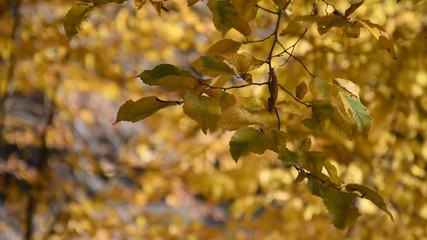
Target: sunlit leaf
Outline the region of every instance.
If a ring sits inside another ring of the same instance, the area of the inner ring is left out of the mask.
[[[83,4],[78,4],[76,5],[75,5],[68,11],[66,15],[63,23],[64,29],[66,33],[69,37],[74,35],[78,33],[80,27],[82,22],[85,21],[89,12],[92,8],[92,6]]]
[[[276,107],[278,107],[281,111],[282,112],[286,112],[286,113],[295,115],[302,116],[302,114],[301,110],[297,104],[293,101],[288,101],[284,100],[286,101],[281,101],[276,103]]]
[[[192,63],[191,66],[193,67],[199,72],[206,75],[211,77],[215,77],[221,75],[230,75],[230,76],[234,74],[234,71],[226,64],[222,62],[211,56],[202,56]]]
[[[342,184],[343,182],[339,176],[336,168],[330,161],[325,161],[324,164],[324,166],[328,173],[333,183],[337,184],[338,185]]]
[[[315,22],[317,21],[318,17],[319,16],[304,15],[306,16],[298,16],[293,19],[285,28],[280,34],[282,36],[288,35],[288,34],[296,36],[299,36],[304,33],[305,30]]]
[[[255,153],[260,154],[264,153],[265,151],[271,143],[266,135],[262,132],[258,130],[253,128],[246,127],[240,129],[235,132],[229,143],[230,152],[234,160],[237,162],[240,157],[245,155],[251,152]]]
[[[144,83],[148,85],[156,85],[164,87],[168,89],[174,90],[187,89],[193,89],[199,82],[194,78],[190,72],[182,70],[175,66],[170,64],[162,64],[157,66],[151,70],[146,70],[142,72],[139,76]]]
[[[198,123],[201,130],[206,134],[208,129],[215,127],[217,123],[221,116],[221,109],[219,101],[217,98],[212,98],[204,96],[196,95],[190,92],[187,92],[184,99],[184,113]]]
[[[220,55],[225,58],[231,65],[235,66],[236,70],[243,73],[259,68],[264,62],[255,58],[252,56],[248,54],[242,53],[244,54],[234,53],[229,53],[225,54]]]
[[[368,136],[369,130],[371,126],[371,118],[367,109],[360,101],[360,100],[345,93],[341,92],[340,91],[341,98],[347,111],[350,111],[352,116],[356,123],[358,127],[360,134],[361,132],[364,136]]]
[[[390,55],[393,59],[397,60],[397,54],[396,54],[393,42],[386,36],[379,36],[379,39],[378,39],[381,46],[388,51]]]
[[[222,39],[212,45],[207,51],[207,54],[210,55],[214,56],[217,55],[233,53],[237,53],[237,52],[241,46],[241,43],[230,39]]]
[[[339,86],[340,88],[345,90],[352,94],[354,96],[358,98],[359,98],[360,88],[353,82],[349,80],[341,78],[335,78],[333,81],[333,83]]]
[[[330,116],[329,118],[331,125],[331,127],[341,135],[347,137],[348,139],[352,139],[353,133],[352,127],[347,117],[346,119],[341,112],[337,109],[335,108],[333,112]]]
[[[314,195],[318,196],[323,199],[323,202],[327,209],[330,218],[335,227],[339,229],[343,230],[354,223],[354,222],[360,215],[357,208],[353,206],[357,195],[353,193],[349,193],[340,191],[330,186],[328,186],[322,183],[317,179],[309,175],[308,178],[308,185],[310,192]]]
[[[234,130],[253,124],[259,123],[259,117],[249,112],[244,109],[234,106],[231,107],[227,108],[227,110],[223,112],[221,118],[218,123],[218,126],[223,128],[227,130]]]
[[[227,0],[209,0],[208,6],[213,16],[213,21],[216,28],[218,30],[222,33],[223,37],[232,27],[241,33],[246,36],[250,35],[251,31],[249,24],[244,20],[241,17],[239,13],[231,2]]]
[[[238,99],[237,97],[238,106],[246,110],[250,111],[257,110],[261,110],[265,108],[264,104],[257,98],[251,97],[239,97]]]
[[[136,122],[144,119],[145,118],[150,116],[159,110],[166,107],[170,106],[177,105],[177,102],[171,101],[165,101],[161,100],[153,96],[145,97],[140,99],[135,102],[131,100],[126,101],[120,108],[117,115],[115,123],[122,121]]]
[[[374,190],[366,186],[357,184],[347,184],[346,186],[346,190],[351,192],[355,192],[355,191],[359,192],[362,196],[363,197],[369,200],[382,210],[387,214],[388,214],[391,220],[394,221],[393,215],[391,213],[388,209],[385,203],[385,202],[380,194]]]
[[[383,27],[368,20],[360,20],[359,22],[377,39],[382,47],[388,51],[390,55],[393,59],[397,59],[397,55],[394,46],[393,42],[390,39],[387,33],[384,29]]]
[[[338,87],[329,83],[324,80],[317,78],[315,78],[310,82],[309,87],[315,100],[320,100],[325,101],[329,99],[338,95]]]

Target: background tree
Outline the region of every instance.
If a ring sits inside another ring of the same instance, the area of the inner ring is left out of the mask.
[[[71,7],[63,2],[7,1],[2,8],[2,59],[1,63],[3,160],[1,165],[3,206],[2,228],[7,236],[20,235],[30,238],[172,238],[182,236],[200,238],[280,238],[284,235],[297,239],[311,237],[391,238],[420,237],[425,236],[426,204],[419,196],[424,196],[425,162],[424,90],[426,78],[424,57],[426,16],[424,4],[413,1],[392,2],[287,2],[265,1],[206,1],[185,3],[172,1],[80,1]],[[121,120],[136,121],[155,113],[138,124],[113,123]],[[65,32],[70,35],[80,32],[69,40],[63,35],[62,20],[65,15]],[[372,202],[395,218],[395,223],[391,222]],[[375,189],[387,200],[385,205],[370,189]],[[122,106],[116,119],[117,104],[133,98]],[[331,226],[330,219],[336,227],[346,229],[342,233]],[[140,78],[146,84],[160,87],[141,87]],[[363,213],[353,226],[357,211]],[[107,2],[127,2],[118,6]]]

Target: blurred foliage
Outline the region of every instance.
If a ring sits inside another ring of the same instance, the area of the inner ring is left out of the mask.
[[[414,0],[365,2],[359,6],[355,1],[256,1],[119,1],[8,0],[0,2],[0,121],[1,125],[0,186],[0,239],[262,239],[421,239],[427,235],[427,163],[427,97],[423,94],[427,87],[426,44],[427,21],[425,1]],[[337,230],[330,222],[347,227],[346,211],[356,215],[353,207],[359,208],[360,218],[344,231]],[[331,188],[309,174],[314,172],[335,186],[346,186],[341,191]],[[282,132],[277,130],[277,115],[264,110],[271,107],[279,109]],[[282,90],[271,85],[273,67]],[[344,209],[328,214],[338,198]],[[120,113],[122,103],[139,114]],[[280,46],[271,47],[277,39],[294,57],[280,50]],[[277,14],[269,12],[285,7],[278,25]],[[174,83],[175,77],[185,75],[185,84]],[[152,108],[140,109],[135,105],[140,100]],[[121,120],[137,121],[144,118],[143,122],[111,124]],[[168,68],[168,72],[154,71],[160,67]],[[288,144],[278,147],[275,143],[284,141]],[[381,209],[394,217],[394,223]],[[235,146],[229,153],[229,144]]]

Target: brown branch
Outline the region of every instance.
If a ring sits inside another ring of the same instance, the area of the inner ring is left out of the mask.
[[[272,33],[268,36],[262,39],[256,40],[248,40],[247,36],[246,39],[246,41],[241,42],[244,44],[256,43],[261,42],[262,42],[270,38],[275,35],[275,32]]]
[[[280,131],[281,127],[281,119],[276,106],[273,106],[276,117],[278,121],[278,126],[277,126]]]
[[[286,64],[293,55],[294,51],[296,46],[299,42],[304,36],[308,30],[308,29],[307,27],[303,33],[302,33],[294,44],[287,48],[284,48],[283,45],[281,45],[284,51],[281,53],[288,53],[286,52],[290,49],[292,49],[288,57],[284,63],[280,65],[282,66]]]
[[[280,15],[280,12],[276,12],[263,7],[257,4],[256,7],[262,10],[273,14]]]
[[[208,84],[202,83],[199,78],[199,84],[208,87],[210,89],[219,89],[225,91],[232,89],[236,89],[243,88],[251,86],[258,86],[267,85],[268,83],[269,82],[256,83],[252,83],[241,85],[226,87],[222,87],[212,86]]]

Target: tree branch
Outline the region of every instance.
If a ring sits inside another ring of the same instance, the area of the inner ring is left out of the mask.
[[[199,83],[200,85],[208,87],[210,89],[219,89],[225,91],[232,89],[236,89],[243,88],[251,86],[258,86],[267,85],[268,83],[269,82],[256,83],[252,83],[240,85],[227,87],[222,87],[212,86],[208,84],[201,82],[199,78]]]

